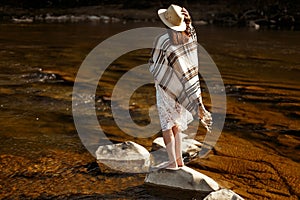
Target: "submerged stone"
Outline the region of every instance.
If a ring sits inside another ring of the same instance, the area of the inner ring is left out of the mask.
[[[98,164],[101,169],[105,166],[109,168],[113,171],[117,171],[129,173],[141,173],[149,171],[150,163],[150,153],[142,146],[131,141],[121,143],[101,146],[97,149],[96,154]]]

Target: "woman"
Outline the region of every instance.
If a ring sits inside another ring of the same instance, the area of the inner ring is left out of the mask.
[[[176,5],[170,5],[168,9],[162,9],[158,10],[158,15],[167,28],[167,33],[160,36],[156,40],[150,61],[150,72],[153,74],[155,81],[157,104],[164,142],[168,153],[169,161],[166,168],[174,170],[178,169],[184,165],[182,157],[181,142],[180,132],[186,130],[188,125],[193,119],[193,115],[197,114],[203,125],[209,130],[212,121],[210,113],[205,108],[202,101],[200,86],[198,75],[198,64],[197,39],[195,31],[191,24],[191,20],[189,14],[186,9]]]

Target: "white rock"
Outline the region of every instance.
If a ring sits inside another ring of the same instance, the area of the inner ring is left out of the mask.
[[[260,25],[255,23],[256,22],[252,20],[250,21],[249,22],[249,27],[251,28],[255,28],[253,29],[258,30],[260,27]]]
[[[193,21],[193,24],[198,25],[207,25],[208,23],[209,22],[202,20],[198,20],[200,21]]]
[[[181,132],[180,135],[181,135],[181,139],[188,139],[189,137],[190,136],[186,134]]]
[[[164,145],[163,137],[158,137],[153,141],[152,146],[152,151],[155,151],[161,148],[165,148],[165,143]]]
[[[184,138],[183,141],[184,142],[194,145],[198,146],[199,147],[203,146],[202,145],[202,143],[196,140],[187,138]]]
[[[168,170],[164,169],[156,171],[153,172],[148,174],[145,179],[145,183],[151,185],[163,186],[181,189],[185,190],[189,190],[201,192],[208,192],[215,191],[219,189],[219,186],[214,180],[207,176],[186,166],[185,166],[176,171],[172,170]]]
[[[100,16],[100,20],[101,20],[105,23],[109,23],[111,19],[110,17],[106,16]]]
[[[89,16],[87,16],[87,18],[89,21],[96,22],[100,21],[100,17],[93,15]]]
[[[227,189],[222,189],[214,192],[212,192],[203,199],[204,200],[221,200],[219,199],[226,200],[243,200],[243,198],[239,196],[239,195],[235,193],[231,190]]]
[[[221,190],[213,192],[212,192],[207,196],[203,199],[206,200],[242,200],[244,199],[232,191],[228,189],[221,189]]]
[[[24,16],[25,17],[19,18],[17,18],[13,17],[12,20],[14,23],[32,23],[33,22],[33,18],[29,18]]]
[[[48,13],[47,12],[45,19],[46,22],[53,22],[57,20],[57,17],[53,16]]]
[[[158,148],[165,148],[165,143],[164,145],[163,137],[158,137],[153,141],[153,145],[157,147]],[[181,139],[184,140],[189,140],[189,136],[187,134],[181,133],[180,132]],[[202,144],[198,142],[200,145]]]
[[[60,23],[64,23],[69,21],[70,20],[70,16],[66,15],[63,15],[55,17],[56,21]]]
[[[73,24],[74,23],[82,21],[85,21],[86,20],[86,16],[82,15],[78,16],[72,15],[70,16],[70,20]]]
[[[203,145],[201,143],[193,139],[189,139],[185,134],[181,134],[182,138],[182,153],[187,153],[190,157],[194,157],[201,149],[199,148]],[[152,146],[152,150],[155,151],[161,148],[165,148],[165,143],[164,145],[163,137],[157,137],[153,142]]]
[[[182,144],[182,149],[183,153],[187,153],[191,156],[198,153],[201,149],[199,148],[203,145],[201,143],[193,139],[183,139]]]
[[[118,18],[112,17],[111,19],[112,23],[116,23],[122,21]]]
[[[101,167],[100,163],[105,165],[113,170],[118,171],[130,173],[141,173],[149,171],[150,163],[150,153],[142,146],[131,141],[126,142],[102,146],[99,147],[96,152],[96,156],[100,167]]]

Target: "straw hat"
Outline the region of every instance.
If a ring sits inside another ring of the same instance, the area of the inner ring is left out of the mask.
[[[182,11],[182,7],[173,4],[169,6],[168,9],[159,9],[158,11],[158,15],[164,24],[170,28],[176,31],[185,31],[186,27],[186,23],[184,21],[184,16],[181,11]]]

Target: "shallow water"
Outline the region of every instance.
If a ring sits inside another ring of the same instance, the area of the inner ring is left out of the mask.
[[[118,24],[0,24],[0,106],[1,113],[0,128],[0,140],[1,168],[11,167],[10,171],[2,170],[0,183],[1,197],[17,198],[22,196],[26,198],[57,197],[65,198],[79,196],[95,198],[111,198],[128,199],[132,196],[148,199],[156,198],[143,185],[143,175],[121,175],[101,173],[95,165],[94,159],[81,144],[72,117],[72,90],[77,71],[86,55],[99,43],[110,36],[129,29],[144,26],[158,26],[152,23]],[[266,30],[254,31],[249,29],[221,28],[210,26],[199,26],[197,30],[199,43],[207,50],[217,64],[226,87],[227,97],[227,115],[224,132],[237,138],[245,139],[266,152],[272,151],[277,159],[285,159],[299,167],[300,156],[299,152],[300,142],[299,134],[300,104],[300,52],[300,44],[299,31],[278,31]],[[98,119],[107,137],[114,142],[133,140],[150,149],[153,137],[141,139],[126,135],[115,126],[109,107],[111,91],[116,81],[127,70],[139,64],[147,63],[149,56],[149,49],[133,52],[116,60],[99,83],[96,98],[79,94],[76,98],[83,98],[96,103]],[[131,113],[135,121],[140,124],[148,124],[147,110],[155,101],[153,85],[146,85],[135,93],[131,102]],[[299,189],[291,184],[290,195],[299,195]],[[209,98],[204,89],[204,98],[209,106]],[[99,128],[87,126],[85,130],[90,131]],[[199,133],[196,138],[203,139],[203,134]],[[197,169],[204,170],[197,165],[193,165]],[[250,198],[252,193],[243,195]],[[96,188],[95,183],[100,184]]]

